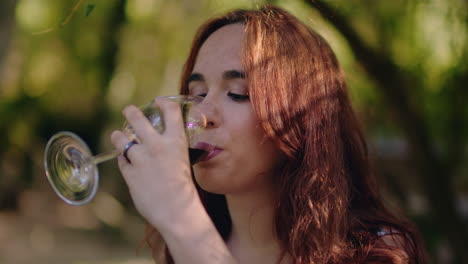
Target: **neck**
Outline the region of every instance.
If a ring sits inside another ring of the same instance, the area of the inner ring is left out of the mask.
[[[225,195],[232,222],[232,230],[228,241],[228,245],[234,256],[236,256],[241,263],[275,263],[280,253],[280,246],[275,235],[274,226],[274,198],[271,190],[266,190],[262,191],[256,190],[250,193]],[[265,262],[265,260],[272,258],[273,261]],[[260,262],[254,262],[260,259]]]

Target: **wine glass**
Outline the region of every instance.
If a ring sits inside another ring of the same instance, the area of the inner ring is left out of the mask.
[[[78,136],[72,132],[62,131],[52,136],[49,140],[46,147],[44,159],[46,174],[51,185],[59,197],[67,203],[73,205],[82,205],[87,203],[93,199],[98,188],[99,175],[97,167],[97,164],[113,159],[122,154],[117,150],[93,156],[87,144]],[[206,117],[198,110],[197,106],[203,99],[203,97],[197,96],[192,96],[181,95],[177,96],[167,96],[162,98],[176,102],[180,105],[182,112],[185,131],[189,145],[189,157],[192,165],[208,154],[209,150],[205,148],[198,148],[202,143],[198,142],[200,134],[206,126]],[[162,112],[153,101],[140,108],[155,129],[161,134],[165,131],[165,126]],[[124,134],[131,140],[139,141],[133,129],[129,124],[125,122],[123,130]]]

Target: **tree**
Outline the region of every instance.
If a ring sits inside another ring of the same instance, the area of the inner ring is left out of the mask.
[[[27,28],[28,24],[22,25],[23,29],[15,31],[11,38],[22,45],[4,51],[18,54],[21,58],[15,70],[20,77],[10,83],[2,83],[3,88],[10,86],[11,94],[3,90],[0,99],[0,158],[3,162],[0,166],[2,186],[0,193],[0,209],[15,209],[19,193],[33,183],[33,175],[43,172],[41,159],[36,160],[38,148],[55,132],[66,129],[80,132],[93,149],[97,148],[102,131],[105,127],[109,112],[105,99],[110,81],[113,75],[117,57],[118,33],[125,20],[124,9],[126,1],[101,1],[101,16],[90,17],[89,9],[86,10],[86,16],[76,15],[82,19],[73,19],[63,23],[62,17],[52,22],[50,27],[38,29],[33,27]],[[74,15],[79,6],[75,3],[60,2],[46,7],[52,15],[57,10],[61,13],[69,14],[69,18]],[[1,8],[1,10],[13,15],[17,7],[20,18],[22,13],[32,10],[21,6],[15,6],[12,1],[7,1],[9,10]],[[92,109],[89,114],[76,117],[75,109]],[[99,49],[99,52],[88,52],[92,48]],[[91,39],[91,44],[86,43],[86,38]],[[32,3],[24,2],[19,4],[27,5]],[[1,165],[14,168],[10,169],[2,167]],[[51,96],[42,96],[49,92]],[[1,49],[0,58],[4,55]],[[11,15],[7,18],[14,19]],[[44,16],[44,20],[50,19]],[[7,78],[9,73],[5,71]]]

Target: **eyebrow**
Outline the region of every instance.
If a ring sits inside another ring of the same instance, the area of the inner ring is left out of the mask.
[[[222,78],[224,79],[222,80],[241,79],[245,79],[245,74],[243,71],[233,70],[230,70],[223,72]],[[205,81],[205,79],[203,75],[195,72],[191,74],[187,80],[187,86],[190,82],[195,81]]]
[[[223,78],[224,80],[237,79],[245,79],[245,73],[242,71],[232,70],[228,70],[230,71],[225,71],[223,74]]]

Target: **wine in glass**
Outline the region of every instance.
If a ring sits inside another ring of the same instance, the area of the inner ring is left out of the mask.
[[[97,164],[113,159],[122,154],[117,150],[93,156],[87,144],[78,136],[71,132],[64,131],[58,133],[51,137],[46,146],[44,161],[47,177],[52,187],[59,197],[67,203],[73,205],[82,205],[87,203],[93,199],[96,193],[98,186],[99,176]],[[200,134],[206,126],[206,117],[198,110],[197,106],[203,99],[204,97],[179,95],[181,96],[167,96],[162,98],[177,102],[181,107],[183,118],[185,131],[189,145],[189,156],[191,164],[194,164],[208,154],[209,150],[205,148],[197,148]],[[164,133],[165,127],[162,111],[157,107],[154,101],[140,108],[155,129],[160,133]],[[130,125],[125,122],[123,130],[130,140],[134,140],[138,143],[138,138]]]

